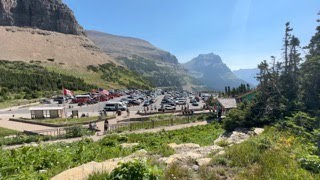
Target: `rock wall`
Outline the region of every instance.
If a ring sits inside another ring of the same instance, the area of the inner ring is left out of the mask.
[[[37,28],[50,31],[54,31],[69,34],[79,35],[84,34],[83,28],[79,25],[71,10],[60,0],[0,0],[0,26],[11,26],[28,27]]]

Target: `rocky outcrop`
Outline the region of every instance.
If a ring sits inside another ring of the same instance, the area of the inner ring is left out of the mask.
[[[0,0],[0,26],[10,26],[29,27],[41,29],[51,31],[62,32],[60,33],[79,35],[84,34],[83,28],[79,25],[71,10],[60,0]]]
[[[92,174],[101,172],[110,173],[111,171],[119,166],[119,163],[125,163],[131,161],[135,159],[142,160],[146,160],[147,155],[147,151],[146,151],[142,149],[138,151],[133,154],[126,157],[110,159],[103,162],[90,162],[74,168],[65,171],[59,174],[52,178],[50,179],[53,180],[62,180],[60,179],[67,180],[86,180]]]

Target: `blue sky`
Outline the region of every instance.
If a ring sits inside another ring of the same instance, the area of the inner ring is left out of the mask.
[[[254,68],[261,60],[265,59],[269,60],[271,55],[281,58],[282,41],[285,23],[289,20],[294,29],[293,33],[300,39],[302,46],[306,45],[315,31],[317,14],[320,10],[320,0],[63,0],[74,12],[79,22],[85,29],[96,30],[113,34],[135,37],[143,39],[148,41],[160,48],[168,51],[177,56],[180,62],[185,62],[192,59],[200,54],[212,52],[221,56],[223,60],[231,69],[248,68]]]

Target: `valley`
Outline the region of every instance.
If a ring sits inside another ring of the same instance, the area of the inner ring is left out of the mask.
[[[150,1],[146,2],[46,0],[0,0],[0,179],[11,179],[94,180],[98,179],[117,180],[143,179],[147,180],[222,179],[320,179],[320,21],[315,12],[315,8],[320,6],[319,2],[264,1],[255,2],[247,1],[240,2],[208,1],[199,2],[171,1]]]

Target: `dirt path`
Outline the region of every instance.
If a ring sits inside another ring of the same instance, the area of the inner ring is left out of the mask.
[[[204,125],[209,124],[205,121],[203,122],[198,122],[186,124],[184,124],[172,126],[161,127],[153,129],[146,129],[128,132],[126,132],[120,133],[120,134],[141,133],[154,133],[159,132],[163,130],[167,131],[171,131],[175,130],[182,129],[195,126]],[[81,140],[86,137],[82,137],[78,138],[64,139],[60,140],[52,141],[41,142],[41,144],[46,144],[65,143],[70,143],[77,142]],[[36,146],[39,144],[35,143],[31,143],[29,144],[24,144],[20,145],[8,146],[3,147],[3,149],[13,149],[25,146]],[[90,138],[94,141],[98,141],[108,135],[100,135],[98,134],[93,136],[87,137],[85,138]]]

